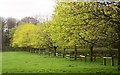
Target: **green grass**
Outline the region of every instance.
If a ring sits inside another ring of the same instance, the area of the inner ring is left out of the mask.
[[[0,73],[2,73],[2,52],[0,52]]]
[[[102,65],[102,59],[99,59],[95,62],[89,62],[88,58],[87,61],[88,62],[81,61],[78,59],[77,61],[73,60],[66,59],[61,57],[52,57],[54,56],[49,57],[48,55],[43,55],[35,54],[27,52],[2,52],[2,72],[5,73],[102,73],[100,72],[105,73],[120,73],[117,71],[117,67],[116,63],[115,66],[111,66],[109,62],[108,62],[107,66]]]

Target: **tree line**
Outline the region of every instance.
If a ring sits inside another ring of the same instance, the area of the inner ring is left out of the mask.
[[[17,26],[11,29],[10,30],[9,35],[10,41],[10,45],[13,47],[18,47],[37,48],[41,48],[39,49],[46,48],[50,51],[52,47],[54,50],[54,56],[56,56],[56,51],[58,47],[60,47],[65,50],[65,49],[70,48],[74,48],[75,60],[77,56],[77,48],[89,48],[90,52],[90,61],[93,61],[93,48],[96,47],[108,47],[108,46],[113,48],[114,47],[118,49],[118,70],[120,70],[120,6],[119,2],[117,2],[110,4],[105,4],[98,2],[57,2],[55,8],[54,13],[51,20],[42,23],[38,23],[37,25],[25,23],[21,23]]]

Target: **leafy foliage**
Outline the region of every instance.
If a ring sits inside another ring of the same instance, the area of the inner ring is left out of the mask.
[[[20,25],[17,27],[15,32],[13,36],[12,44],[13,48],[14,46],[21,47],[27,47],[38,48],[46,46],[45,45],[45,37],[44,39],[45,35],[43,31],[43,27],[44,29],[43,25],[36,26],[32,24],[23,24],[21,25]]]

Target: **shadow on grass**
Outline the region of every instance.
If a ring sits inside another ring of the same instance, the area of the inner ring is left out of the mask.
[[[1,75],[120,75],[119,73],[102,73],[98,72],[100,73],[4,73]]]

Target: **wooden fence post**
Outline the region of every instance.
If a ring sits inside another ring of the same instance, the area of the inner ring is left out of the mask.
[[[103,58],[103,63],[106,67],[106,58]]]
[[[111,61],[112,65],[113,67],[114,65],[114,61],[113,56]]]

